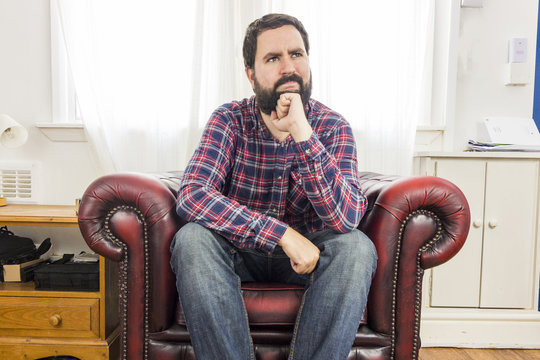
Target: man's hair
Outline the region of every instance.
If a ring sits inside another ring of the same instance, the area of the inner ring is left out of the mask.
[[[243,45],[243,54],[245,66],[247,68],[253,68],[257,49],[257,39],[260,33],[264,32],[265,30],[274,29],[287,25],[293,25],[299,32],[301,34],[306,52],[309,56],[309,42],[308,35],[303,25],[299,20],[292,16],[284,14],[268,14],[254,21],[247,27]]]

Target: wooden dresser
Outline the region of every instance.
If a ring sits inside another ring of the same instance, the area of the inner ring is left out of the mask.
[[[0,283],[0,359],[38,359],[51,356],[68,355],[82,360],[117,359],[119,350],[118,323],[118,295],[117,284],[118,272],[116,264],[100,257],[100,284],[98,292],[82,291],[48,291],[34,290],[34,282],[18,283]],[[17,226],[33,226],[78,227],[74,206],[16,205],[0,206],[0,225]]]

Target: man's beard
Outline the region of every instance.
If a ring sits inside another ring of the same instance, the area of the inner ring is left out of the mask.
[[[309,80],[305,85],[301,76],[294,74],[285,76],[277,81],[272,89],[263,89],[257,80],[256,76],[254,76],[254,83],[255,85],[254,90],[256,97],[258,107],[261,112],[265,114],[270,115],[272,111],[274,111],[277,105],[277,102],[282,94],[287,93],[299,93],[304,106],[306,105],[311,96],[312,85],[311,76],[311,72]],[[299,89],[297,90],[277,91],[277,87],[290,81],[296,81],[299,85]]]

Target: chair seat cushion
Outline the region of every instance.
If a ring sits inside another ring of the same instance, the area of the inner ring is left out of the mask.
[[[291,284],[265,283],[242,283],[242,293],[248,316],[250,326],[270,326],[279,325],[289,326],[294,325],[304,291],[304,286]],[[178,302],[176,316],[176,323],[180,325],[185,325],[185,318],[180,304]]]
[[[250,327],[265,326],[294,326],[304,291],[304,286],[291,284],[271,283],[243,283],[241,287],[242,293],[248,316]],[[185,318],[180,303],[177,303],[176,323],[185,327]],[[365,313],[362,323],[365,323]]]

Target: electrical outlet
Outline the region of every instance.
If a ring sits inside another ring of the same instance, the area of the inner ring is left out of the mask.
[[[527,60],[527,51],[528,43],[527,38],[512,38],[509,42],[509,63],[525,63]]]

